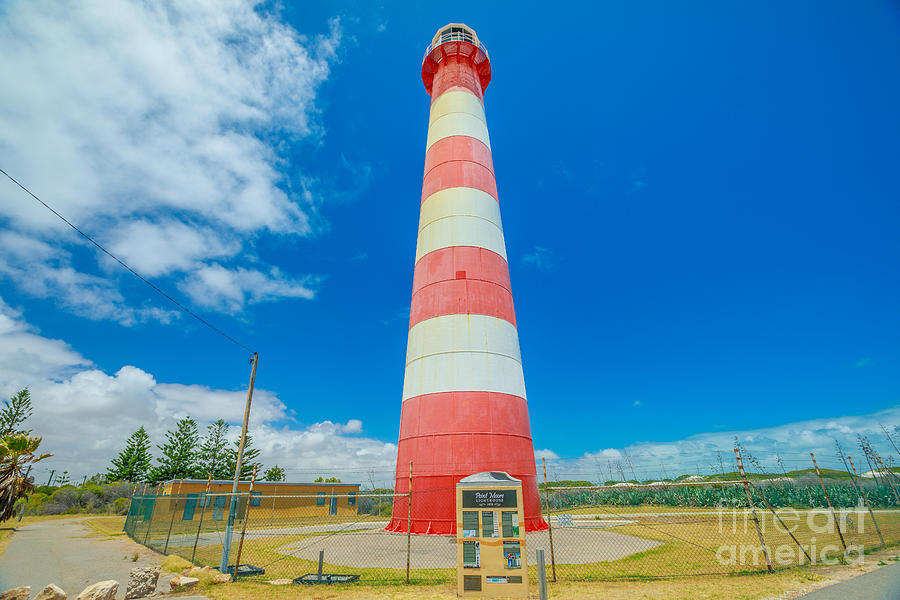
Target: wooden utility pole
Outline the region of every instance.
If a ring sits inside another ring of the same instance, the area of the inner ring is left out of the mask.
[[[882,548],[885,546],[885,542],[874,515],[868,503],[862,484],[857,481],[858,475],[851,457],[847,455],[847,460],[848,460],[852,469],[854,477],[854,482],[860,494],[860,496],[872,519],[881,542]]]
[[[816,471],[825,498],[833,519],[841,542],[844,550],[846,553],[847,546],[840,527],[840,523],[836,516],[828,494],[819,468],[816,461],[813,453],[811,451],[810,455]]]
[[[543,475],[545,486],[545,500],[550,547],[552,580],[553,582],[557,581],[555,562],[555,557],[552,530],[552,525],[550,517],[549,488],[547,477],[545,457],[542,457],[542,463]]]
[[[237,494],[247,434],[256,374],[259,359],[259,355],[255,352],[251,358],[252,368],[239,445],[235,469],[231,498],[229,505],[229,513],[225,533],[220,568],[221,573],[228,573],[228,565],[232,539],[234,522],[237,505]]]
[[[767,566],[768,572],[773,572],[769,550],[765,543],[760,525],[753,502],[749,484],[744,469],[739,449],[735,447],[734,451],[739,472],[742,478],[746,494],[755,526],[757,531],[759,540],[763,551]]]

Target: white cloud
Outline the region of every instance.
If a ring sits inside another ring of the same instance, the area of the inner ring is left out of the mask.
[[[524,265],[531,266],[544,270],[549,270],[553,268],[557,262],[553,251],[545,247],[539,246],[535,246],[532,251],[524,255],[521,260]]]
[[[868,436],[876,449],[887,459],[893,452],[882,432],[880,423],[890,428],[900,424],[900,405],[871,414],[818,419],[789,423],[766,428],[702,433],[679,440],[667,442],[639,442],[623,448],[608,448],[586,453],[577,458],[562,458],[554,464],[554,472],[565,478],[603,480],[620,478],[616,473],[616,463],[621,460],[628,479],[632,477],[629,461],[639,479],[650,479],[681,474],[719,472],[721,459],[726,472],[735,470],[734,460],[735,436],[746,451],[757,459],[762,469],[768,472],[779,472],[781,468],[776,461],[776,457],[781,457],[786,471],[812,468],[809,452],[814,452],[821,467],[842,468],[835,451],[835,441],[840,442],[846,454],[858,454],[857,435]],[[749,468],[756,470],[746,459]]]
[[[241,268],[229,269],[217,264],[200,267],[180,286],[198,305],[211,309],[235,313],[246,304],[253,304],[281,298],[301,298],[310,299],[314,297],[318,278],[307,276],[291,279],[274,266],[266,273],[258,270]]]
[[[0,147],[6,170],[149,277],[174,276],[178,282],[195,281],[207,269],[219,267],[265,283],[263,294],[235,293],[206,307],[235,313],[247,302],[264,302],[286,297],[312,298],[312,290],[300,291],[302,276],[275,274],[269,265],[258,266],[252,243],[260,235],[308,235],[314,231],[316,198],[287,159],[291,145],[301,138],[323,134],[315,92],[327,77],[342,35],[336,20],[327,34],[307,39],[250,0],[221,0],[149,3],[126,0],[99,3],[33,2],[21,0],[5,4],[0,19],[0,72],[16,84],[0,87]],[[79,315],[127,323],[168,314],[126,309],[116,283],[74,269],[70,254],[82,241],[10,182],[0,183],[0,215],[18,238],[0,246],[0,272],[32,296],[60,298],[60,304]],[[115,274],[108,259],[100,261],[100,268]]]
[[[21,314],[0,300],[0,393],[5,398],[25,386],[30,387],[34,400],[34,415],[25,425],[44,437],[42,449],[56,455],[42,464],[41,474],[47,469],[68,470],[73,476],[105,471],[110,461],[124,446],[125,439],[141,425],[146,427],[154,443],[161,443],[167,430],[180,418],[189,415],[199,422],[204,432],[207,423],[222,418],[233,425],[232,438],[238,435],[246,398],[246,390],[223,390],[195,384],[161,383],[151,374],[136,366],[124,365],[111,375],[102,371],[63,341],[46,338],[26,323]],[[299,428],[284,403],[271,391],[256,387],[251,414],[251,433],[265,465],[279,464],[296,478],[306,477],[311,469],[320,469],[322,473],[340,472],[350,466],[360,469],[370,468],[379,472],[379,484],[387,483],[396,458],[396,445],[360,436],[364,426],[360,420],[352,419],[343,424],[327,421]],[[362,477],[362,473],[354,472],[350,476]]]

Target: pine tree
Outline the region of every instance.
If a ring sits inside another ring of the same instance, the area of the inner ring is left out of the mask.
[[[31,435],[31,430],[22,430],[18,428],[32,415],[32,403],[29,388],[24,388],[4,402],[2,409],[0,409],[0,437],[4,437],[12,434],[27,435]]]
[[[230,427],[221,419],[211,423],[208,427],[208,432],[199,450],[198,463],[198,476],[210,476],[214,479],[233,479],[234,469],[229,472],[226,464],[228,448],[227,434]]]
[[[125,448],[112,462],[112,466],[108,470],[106,477],[106,482],[121,481],[127,481],[133,483],[141,483],[146,482],[151,466],[152,457],[150,451],[150,440],[145,428],[142,426],[127,439]]]
[[[197,423],[189,416],[177,422],[176,430],[170,430],[166,435],[167,443],[157,446],[163,455],[157,459],[158,465],[153,469],[151,478],[153,482],[158,482],[183,478],[189,478],[197,476],[197,467],[196,463],[198,451],[199,435]]]
[[[285,480],[285,470],[276,465],[264,471],[263,478],[264,481],[281,482]]]
[[[255,466],[261,471],[264,466],[256,460],[259,456],[260,450],[252,447],[252,437],[248,434],[246,439],[241,467],[240,480],[250,480]],[[238,453],[240,442],[239,437],[231,447],[226,450],[226,467],[230,473],[229,478],[233,478],[235,473]]]

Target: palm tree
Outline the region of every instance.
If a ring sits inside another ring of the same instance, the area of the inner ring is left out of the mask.
[[[42,438],[21,434],[13,434],[0,438],[0,523],[14,516],[15,504],[20,498],[25,497],[34,490],[33,477],[25,477],[23,469],[24,465],[32,464],[51,456],[51,454],[36,455]]]

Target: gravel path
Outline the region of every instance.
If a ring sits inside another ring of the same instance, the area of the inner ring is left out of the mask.
[[[14,532],[0,559],[0,591],[19,586],[31,586],[33,596],[49,583],[54,583],[62,588],[71,599],[89,585],[98,581],[114,579],[120,583],[117,598],[123,598],[131,568],[160,565],[163,559],[161,555],[135,543],[126,537],[108,538],[92,535],[94,530],[82,523],[82,519],[66,519],[45,521],[24,526]],[[135,552],[139,560],[131,561]]]

